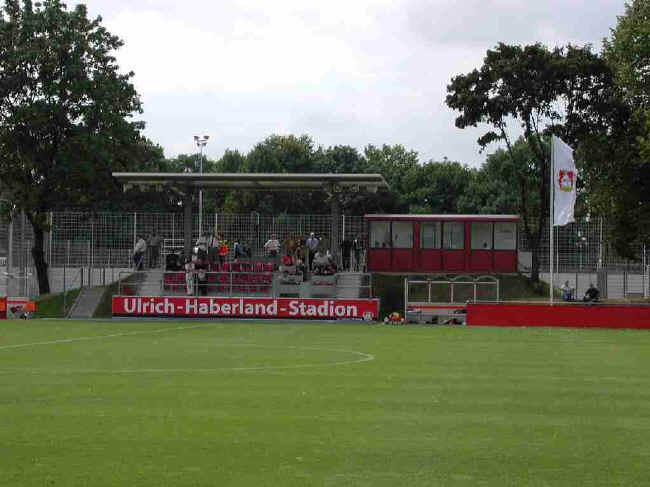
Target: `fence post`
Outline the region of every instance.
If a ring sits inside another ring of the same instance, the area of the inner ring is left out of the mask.
[[[67,291],[66,272],[69,262],[70,240],[66,241],[66,255],[64,259],[63,266],[63,314],[65,318],[67,313],[66,298]]]
[[[603,241],[603,219],[602,215],[599,219],[599,252],[598,269],[602,268],[603,264],[603,251],[602,247]]]
[[[92,267],[92,242],[88,240],[88,278],[87,283],[88,281],[88,286],[91,287],[92,285],[92,273],[91,275]]]
[[[26,297],[28,296],[28,271],[29,253],[28,255],[29,250],[32,245],[31,240],[27,240],[27,245],[24,249],[24,257],[23,264],[24,262],[23,273],[23,290],[22,295]]]
[[[132,249],[135,248],[135,247],[137,240],[136,241],[137,235],[137,213],[134,213],[133,216],[133,238]]]
[[[53,229],[53,212],[49,212],[48,219],[49,219],[48,246],[48,252],[47,261],[50,265],[48,267],[48,276],[49,278],[50,274],[49,270],[52,264],[52,251]]]
[[[95,249],[95,242],[94,233],[95,229],[94,222],[94,214],[91,214],[91,239],[89,243],[90,259],[89,271],[90,277],[89,281],[91,286],[93,285],[94,281],[94,272],[93,272],[95,261],[94,257]]]
[[[8,248],[7,269],[10,275],[13,271],[12,269],[13,265],[13,219],[9,222],[8,235]],[[9,294],[8,290],[6,294]]]

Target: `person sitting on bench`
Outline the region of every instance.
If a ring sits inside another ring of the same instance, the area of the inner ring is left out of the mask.
[[[600,293],[598,289],[592,284],[594,283],[590,283],[589,287],[586,292],[583,299],[583,302],[599,302],[600,297]]]
[[[573,295],[573,290],[570,286],[568,279],[560,288],[560,290],[562,294],[562,300],[565,301],[572,301],[574,300]]]

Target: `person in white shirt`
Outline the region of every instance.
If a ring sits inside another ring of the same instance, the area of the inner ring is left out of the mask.
[[[200,236],[195,245],[198,247],[197,253],[199,260],[207,260],[208,254],[208,244],[209,234],[206,232]]]
[[[194,286],[195,266],[194,259],[196,259],[196,255],[191,259],[187,259],[184,266],[185,270],[186,292],[188,296],[193,295]]]
[[[573,300],[573,292],[572,287],[571,289],[568,279],[560,288],[560,289],[562,293],[562,299],[565,301],[569,301]]]
[[[270,239],[264,244],[264,249],[269,255],[276,258],[280,250],[280,243],[275,234],[272,234]]]
[[[141,235],[138,235],[134,249],[133,257],[134,267],[136,271],[143,269],[144,259],[147,247],[146,241],[144,239]]]
[[[221,247],[221,238],[215,230],[208,240],[208,261],[212,263],[218,262],[219,255],[219,251]]]
[[[313,266],[313,262],[315,254],[318,248],[320,240],[315,236],[314,232],[311,232],[309,237],[306,242],[306,246],[308,250],[308,260],[307,264],[309,269],[311,270]]]

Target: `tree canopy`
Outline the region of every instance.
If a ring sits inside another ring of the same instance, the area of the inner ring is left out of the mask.
[[[523,229],[532,247],[532,280],[539,280],[539,245],[547,224],[549,199],[550,157],[546,136],[552,133],[563,135],[567,133],[580,134],[585,130],[585,111],[600,103],[604,92],[611,84],[611,73],[605,62],[588,47],[580,48],[570,46],[550,50],[540,44],[521,46],[500,43],[494,50],[488,50],[481,68],[453,78],[447,88],[448,94],[446,100],[449,107],[460,112],[455,125],[460,128],[486,124],[488,128],[477,140],[482,149],[494,142],[503,142],[512,162],[511,167],[516,178],[520,213],[523,220]],[[529,152],[529,158],[518,157],[511,134],[516,123],[521,127],[521,134]]]
[[[143,124],[130,118],[141,111],[140,99],[130,80],[134,73],[121,73],[113,53],[122,46],[122,41],[104,28],[100,18],[89,20],[84,4],[70,10],[58,0],[48,0],[34,4],[28,0],[5,0],[0,20],[0,192],[11,200],[15,209],[24,211],[34,230],[35,240],[32,252],[39,279],[40,293],[48,292],[49,286],[43,254],[43,231],[47,229],[46,211],[77,206],[92,208],[115,189],[111,175],[112,171],[126,168],[151,148],[140,134]]]
[[[625,14],[618,19],[617,25],[612,31],[611,39],[604,40],[603,55],[613,72],[616,84],[609,110],[605,114],[608,129],[587,134],[581,148],[585,179],[591,203],[596,210],[607,216],[612,223],[610,239],[618,253],[631,258],[635,257],[633,245],[641,240],[646,242],[650,235],[650,167],[647,162],[650,156],[650,2],[646,0],[635,0],[626,6]]]

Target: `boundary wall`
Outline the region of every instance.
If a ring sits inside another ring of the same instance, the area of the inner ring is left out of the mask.
[[[523,327],[553,327],[586,328],[634,329],[650,329],[650,305],[620,304],[560,304],[504,303],[467,303],[467,326]]]

